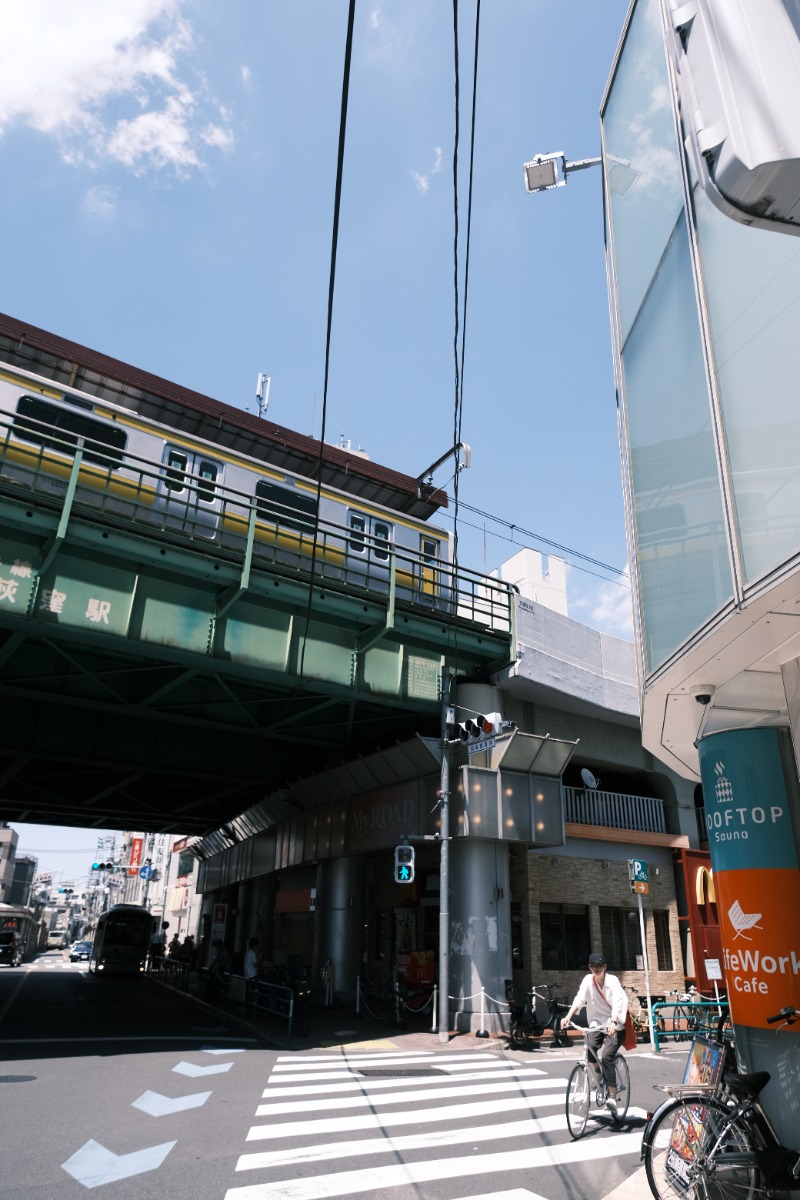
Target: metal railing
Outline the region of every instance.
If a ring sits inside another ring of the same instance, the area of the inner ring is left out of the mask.
[[[654,1049],[657,1053],[661,1049],[660,1042],[690,1040],[697,1035],[708,1037],[715,1036],[718,1021],[729,1009],[726,1001],[673,1000],[656,1003],[652,1005]]]
[[[134,527],[139,534],[201,544],[204,553],[264,566],[287,576],[310,577],[312,558],[315,578],[328,586],[381,595],[448,620],[468,622],[503,633],[513,633],[515,591],[510,585],[460,566],[456,572],[449,563],[321,517],[318,522],[302,511],[277,512],[262,499],[184,472],[178,490],[173,468],[126,452],[106,450],[94,442],[85,447],[48,430],[44,445],[29,444],[15,436],[13,421],[0,419],[0,488],[8,494],[35,495],[42,504],[60,512],[67,508],[119,527]],[[403,517],[398,512],[392,519],[402,525]],[[357,497],[342,502],[357,505]]]
[[[563,786],[565,821],[581,824],[633,830],[641,832],[666,833],[663,803],[659,798],[636,796],[612,792]]]

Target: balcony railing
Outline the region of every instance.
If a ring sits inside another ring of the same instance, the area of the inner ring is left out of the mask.
[[[641,832],[666,833],[664,816],[663,802],[658,798],[635,796],[605,791],[563,786],[565,821],[580,824],[634,830]]]

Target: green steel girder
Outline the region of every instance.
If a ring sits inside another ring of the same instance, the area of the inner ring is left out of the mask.
[[[400,601],[390,588],[384,597],[308,579],[293,571],[252,569],[252,532],[239,558],[205,542],[142,534],[71,511],[0,495],[0,698],[9,717],[0,736],[0,818],[108,828],[177,829],[199,834],[215,828],[288,780],[420,731],[435,736],[439,726],[439,682],[443,665],[478,679],[513,658],[513,610],[505,632]]]

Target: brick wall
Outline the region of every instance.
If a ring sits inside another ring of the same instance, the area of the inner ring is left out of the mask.
[[[527,853],[520,849],[511,852],[510,879],[512,900],[521,904],[524,958],[524,968],[514,973],[516,985],[525,989],[534,984],[560,984],[563,998],[571,999],[586,970],[548,970],[543,968],[539,908],[540,902],[580,904],[588,905],[592,949],[601,949],[600,906],[629,909],[638,916],[637,899],[630,891],[627,862],[592,859],[559,857],[537,853]],[[650,893],[643,901],[651,993],[661,994],[672,989],[684,989],[684,975],[679,933],[674,879],[672,867],[660,867],[658,877],[651,870]],[[653,909],[667,911],[673,966],[673,971],[658,971],[655,931],[652,915]],[[643,970],[613,970],[622,984],[644,994],[645,978]]]

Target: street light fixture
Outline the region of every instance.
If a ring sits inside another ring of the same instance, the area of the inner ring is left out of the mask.
[[[526,192],[530,194],[565,186],[570,173],[601,165],[603,160],[601,156],[568,162],[563,151],[546,154],[536,155],[530,162],[523,164],[524,179]],[[628,161],[608,155],[606,168],[610,190],[617,196],[625,195],[638,178],[640,173]]]

